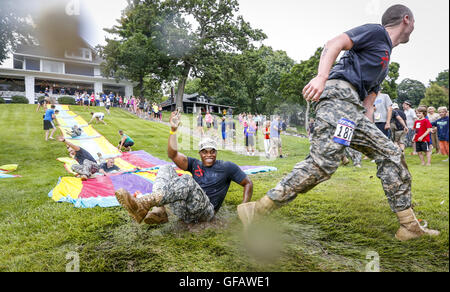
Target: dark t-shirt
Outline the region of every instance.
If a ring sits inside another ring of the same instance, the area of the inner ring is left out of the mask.
[[[212,167],[204,167],[201,161],[190,157],[188,157],[188,170],[192,175],[194,179],[205,192],[214,207],[215,211],[219,210],[228,191],[231,181],[233,181],[240,184],[247,176],[237,165],[231,162],[226,162],[218,160],[215,163]]]
[[[395,123],[397,131],[401,131],[405,129],[404,128],[402,124],[398,121],[397,116],[400,116],[404,121],[406,125],[406,116],[404,112],[398,109],[399,110],[395,109],[397,110],[393,110],[392,115],[392,119]]]
[[[91,161],[95,163],[97,163],[96,161],[89,152],[84,149],[80,147],[80,150],[76,152],[74,159],[80,164],[83,164],[83,161],[86,159]]]
[[[388,74],[388,70],[392,48],[392,42],[387,32],[383,26],[378,24],[366,24],[345,32],[353,42],[353,46],[351,50],[345,52],[341,59],[332,69],[329,76],[328,80],[335,79],[344,80],[352,84],[357,90],[361,100],[363,100],[369,94],[373,92],[377,93],[380,89],[381,84]]]
[[[443,117],[445,118],[441,118],[432,123],[431,122],[432,126],[437,127],[438,131],[437,130],[438,135],[438,139],[441,141],[449,141],[449,117]]]
[[[100,166],[100,168],[104,170],[105,172],[118,171],[120,170],[118,166],[114,165],[113,166],[109,168],[107,167],[107,163],[102,163]]]

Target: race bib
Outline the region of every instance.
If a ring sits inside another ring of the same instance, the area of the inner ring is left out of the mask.
[[[355,128],[355,123],[347,119],[343,118],[341,118],[338,122],[335,133],[333,139],[334,142],[341,144],[345,146],[350,146],[351,141]]]

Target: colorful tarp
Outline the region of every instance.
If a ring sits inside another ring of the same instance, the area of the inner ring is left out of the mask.
[[[57,185],[48,195],[54,200],[60,202],[68,202],[72,203],[79,208],[91,208],[96,206],[105,207],[119,206],[114,194],[116,190],[123,188],[132,194],[138,191],[144,194],[152,192],[152,188],[160,165],[154,165],[152,170],[147,169],[130,172],[124,172],[113,174],[103,175],[84,181],[78,178],[72,177],[61,177]],[[240,168],[247,174],[252,174],[260,172],[275,171],[277,168],[261,166],[246,166]],[[180,175],[191,173],[177,169],[175,170]]]
[[[4,165],[0,166],[0,178],[7,178],[22,177],[19,175],[12,175],[8,173],[15,171],[17,169],[18,165],[19,164],[7,164],[9,165]]]
[[[144,194],[152,192],[153,182],[155,181],[159,168],[163,165],[171,164],[179,175],[191,173],[176,168],[174,164],[157,158],[142,150],[122,153],[89,125],[80,117],[69,110],[68,106],[59,106],[55,107],[60,111],[57,118],[63,133],[72,144],[82,147],[87,151],[99,162],[98,153],[101,153],[103,158],[115,157],[115,165],[119,167],[120,172],[116,173],[112,173],[105,176],[100,174],[83,182],[80,178],[72,177],[60,177],[56,186],[48,195],[55,201],[60,202],[71,202],[75,207],[82,208],[91,208],[96,206],[105,207],[120,206],[114,195],[116,190],[123,188],[132,194],[138,191]],[[244,166],[240,168],[247,174],[251,174],[270,171],[276,171],[277,169],[273,167],[261,166]],[[72,139],[65,131],[75,125],[82,127],[84,135]],[[69,173],[75,174],[71,169],[72,164],[77,163],[73,158],[63,157],[56,160],[63,162],[66,169]]]

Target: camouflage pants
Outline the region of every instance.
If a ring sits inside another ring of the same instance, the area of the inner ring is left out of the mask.
[[[345,153],[346,157],[351,159],[353,161],[353,165],[361,165],[362,157],[362,153],[353,149],[349,147],[345,147]]]
[[[85,175],[89,177],[90,176],[95,173],[99,171],[99,165],[87,159],[86,158],[83,162],[83,164],[76,164],[72,165],[72,170],[77,173],[81,175]]]
[[[380,180],[392,211],[396,212],[404,210],[411,206],[411,176],[409,172],[401,150],[378,129],[364,114],[365,110],[356,91],[348,82],[336,80],[331,80],[326,83],[325,89],[316,107],[316,114],[315,129],[311,141],[310,152],[306,159],[295,166],[292,172],[283,178],[276,187],[266,194],[279,205],[284,205],[295,199],[298,193],[305,193],[321,182],[328,180],[337,169],[344,154],[346,146],[333,141],[334,134],[339,120],[343,118],[353,121],[356,125],[350,147],[374,159],[377,165],[377,176]]]
[[[190,175],[179,176],[171,165],[164,165],[159,170],[153,188],[153,192],[159,192],[163,194],[163,197],[159,205],[161,206],[168,205],[171,211],[180,219],[186,223],[192,223],[209,221],[215,216],[214,208],[206,194]]]

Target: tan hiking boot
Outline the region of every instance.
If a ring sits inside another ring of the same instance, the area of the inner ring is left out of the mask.
[[[412,209],[410,208],[396,213],[399,219],[400,227],[394,236],[399,240],[404,241],[420,237],[426,234],[436,236],[440,234],[440,232],[436,230],[428,229],[421,226],[414,213]]]
[[[145,223],[150,225],[157,224],[163,224],[168,222],[168,215],[167,215],[165,207],[154,207],[150,213],[149,211],[144,219],[144,221]]]
[[[268,197],[269,196],[265,196],[257,201],[253,202],[245,203],[238,205],[237,209],[238,215],[244,226],[246,228],[259,216],[269,213],[274,210],[278,208],[273,200]]]
[[[119,203],[129,212],[130,216],[134,218],[137,223],[141,223],[147,214],[150,209],[158,204],[162,200],[162,195],[156,194],[152,194],[144,196],[140,198],[136,198],[123,189],[120,189],[115,192],[115,195]]]
[[[344,165],[344,166],[348,164],[349,164],[350,161],[349,160],[346,156],[344,156],[341,161],[342,165]]]

